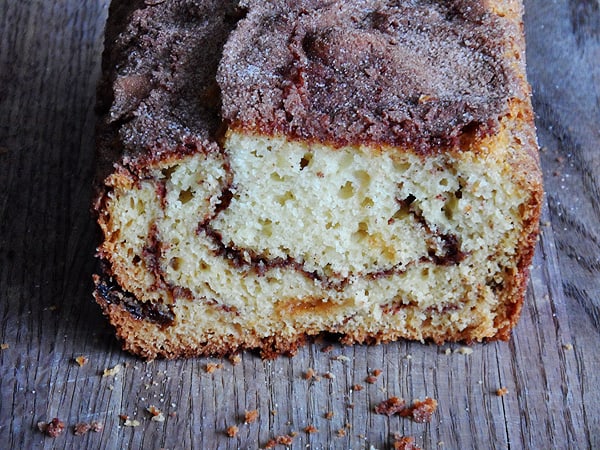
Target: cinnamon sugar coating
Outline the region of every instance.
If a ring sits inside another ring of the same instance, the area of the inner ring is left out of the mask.
[[[513,30],[484,6],[484,2],[468,0],[415,0],[404,2],[384,1],[277,0],[272,2],[250,1],[248,18],[240,23],[226,44],[218,76],[223,94],[223,116],[235,127],[269,133],[282,133],[292,137],[341,145],[363,143],[402,145],[427,153],[458,144],[461,135],[482,136],[494,131],[501,116],[507,113],[507,100],[518,86],[511,68],[502,57]]]

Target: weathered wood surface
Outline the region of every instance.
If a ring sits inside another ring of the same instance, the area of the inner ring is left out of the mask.
[[[90,295],[96,229],[88,213],[93,162],[94,88],[98,76],[102,33],[109,0],[0,0],[0,344],[0,447],[14,449],[51,448],[166,448],[170,449],[259,448],[275,436],[297,431],[291,448],[391,448],[393,432],[415,436],[417,445],[426,449],[486,449],[600,448],[600,187],[600,5],[597,0],[526,0],[529,78],[532,82],[547,193],[542,230],[523,316],[510,342],[472,346],[472,355],[458,353],[456,344],[439,347],[404,342],[378,347],[334,347],[331,352],[322,352],[323,343],[304,347],[295,358],[264,361],[246,353],[239,364],[209,359],[146,363],[122,353]],[[410,400],[430,396],[439,400],[439,410],[429,425],[373,414],[373,406],[393,394]],[[62,436],[52,439],[37,431],[36,423],[58,417],[68,426]],[[75,423],[101,421],[104,430],[76,436],[72,429]],[[152,404],[164,412],[165,422],[152,421],[146,409]],[[335,377],[308,381],[302,376],[311,367],[319,375],[329,372]],[[257,422],[244,425],[244,411],[258,409]],[[122,413],[141,422],[137,427],[123,427]],[[374,384],[364,382],[373,369],[383,370]],[[102,377],[104,370],[118,365],[122,369],[114,376]],[[238,425],[238,435],[232,439],[224,433],[230,425]],[[81,368],[73,359],[82,354],[90,360]],[[207,374],[208,363],[223,363],[223,367]],[[303,429],[311,424],[319,431],[308,435]],[[495,391],[504,386],[509,392],[500,398]]]

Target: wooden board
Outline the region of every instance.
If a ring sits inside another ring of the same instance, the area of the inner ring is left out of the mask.
[[[458,345],[435,346],[404,342],[374,347],[336,345],[325,353],[326,341],[302,348],[296,357],[264,361],[252,354],[242,354],[239,364],[210,358],[146,363],[123,353],[91,297],[96,229],[89,213],[93,167],[94,90],[97,79],[108,0],[0,1],[0,345],[0,447],[11,449],[58,448],[125,448],[166,449],[261,448],[276,436],[296,433],[290,448],[391,449],[394,433],[413,436],[423,449],[487,449],[600,448],[600,208],[600,7],[597,0],[526,0],[526,21],[529,78],[532,85],[547,193],[543,224],[522,319],[510,342],[474,345],[469,355]],[[440,406],[429,425],[372,413],[375,405],[393,395],[408,399],[436,398]],[[45,437],[36,424],[56,417],[65,422],[66,430],[57,438]],[[78,436],[72,431],[76,423],[102,422],[103,430]],[[150,405],[162,410],[165,421],[151,420]],[[257,422],[244,424],[246,410],[258,410]],[[119,415],[127,415],[140,425],[127,427]],[[375,370],[382,370],[373,385],[365,380]],[[227,437],[226,429],[237,425],[237,437]],[[83,354],[89,361],[81,367],[74,360]],[[104,370],[118,366],[116,375],[103,376]],[[304,379],[310,368],[320,377]],[[495,395],[500,387],[507,387],[507,395]],[[209,374],[210,364],[223,364]],[[319,431],[304,432],[309,425]]]

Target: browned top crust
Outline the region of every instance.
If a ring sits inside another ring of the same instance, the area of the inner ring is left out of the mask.
[[[361,143],[403,145],[427,154],[437,148],[457,145],[460,135],[482,136],[494,131],[500,117],[508,112],[508,98],[524,95],[512,64],[505,56],[511,37],[519,34],[513,22],[495,15],[481,0],[412,0],[400,2],[391,0],[249,0],[248,16],[238,26],[227,41],[217,77],[223,96],[223,116],[232,126],[267,133],[283,133],[293,137],[341,145]]]
[[[112,1],[106,34],[105,51],[103,57],[103,74],[98,93],[98,106],[102,119],[97,133],[100,155],[105,162],[123,161],[131,168],[140,167],[147,161],[163,158],[174,152],[196,151],[200,148],[219,150],[211,136],[220,126],[220,97],[215,78],[224,43],[239,18],[238,2],[234,0],[168,0]]]

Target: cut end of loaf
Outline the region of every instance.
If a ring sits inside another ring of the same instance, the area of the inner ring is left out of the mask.
[[[130,299],[119,303],[105,294],[96,294],[126,342],[152,337],[153,350],[145,350],[147,357],[230,352],[240,348],[270,348],[266,353],[290,353],[302,339],[324,332],[342,335],[345,342],[381,342],[404,338],[437,342],[505,338],[518,318],[536,226],[536,214],[527,177],[509,164],[522,150],[506,129],[480,145],[487,153],[458,152],[426,157],[397,149],[360,146],[336,148],[290,140],[281,136],[266,136],[231,130],[226,135],[222,152],[202,152],[154,164],[139,180],[126,171],[117,171],[109,179],[100,222],[106,238],[98,253],[110,263],[112,277]],[[143,313],[132,313],[133,305],[158,304],[169,310],[173,318],[166,324]]]

